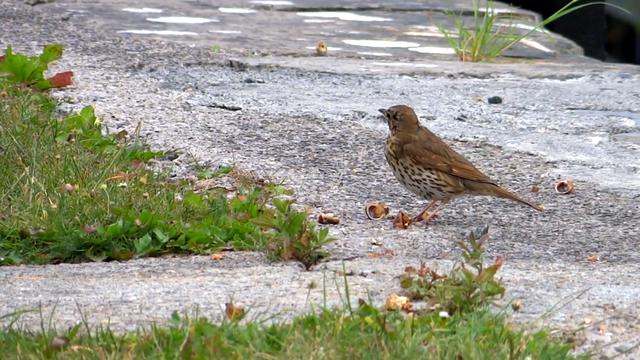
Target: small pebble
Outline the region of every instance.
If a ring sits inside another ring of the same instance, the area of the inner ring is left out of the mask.
[[[180,155],[178,152],[169,150],[170,151],[166,151],[164,155],[164,158],[170,161],[176,160]]]
[[[54,0],[25,0],[25,4],[33,6],[41,4],[44,4],[48,2],[52,2]]]
[[[615,351],[616,351],[619,353],[625,353],[629,352],[629,351],[631,347],[630,345],[621,344],[614,347]]]
[[[463,122],[465,122],[469,119],[468,118],[465,114],[461,114],[455,118],[455,120]]]
[[[501,104],[503,101],[501,97],[497,96],[492,96],[488,98],[488,103],[491,104]]]
[[[265,83],[265,81],[261,79],[246,78],[242,81],[245,83],[256,83],[261,84]]]

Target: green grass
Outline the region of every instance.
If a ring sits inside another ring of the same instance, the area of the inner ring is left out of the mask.
[[[544,331],[529,333],[509,323],[503,315],[496,315],[486,309],[445,318],[435,313],[421,316],[407,315],[401,312],[380,310],[368,304],[362,304],[351,313],[340,310],[323,310],[294,318],[291,322],[267,325],[257,322],[242,323],[227,321],[217,324],[203,318],[192,319],[174,314],[168,326],[157,326],[123,334],[116,334],[107,328],[99,328],[89,332],[79,324],[67,331],[46,330],[33,333],[15,326],[0,333],[0,351],[6,358],[37,359],[45,358],[84,359],[139,359],[154,358],[235,359],[481,359],[571,359],[570,346],[553,339]]]
[[[263,250],[273,259],[296,259],[310,266],[326,255],[320,248],[331,241],[325,229],[317,229],[307,218],[307,214],[292,209],[292,201],[280,199],[289,192],[280,186],[264,183],[226,167],[215,170],[199,169],[200,179],[228,176],[233,184],[232,189],[218,187],[196,191],[198,183],[184,180],[171,181],[165,173],[156,173],[150,169],[149,161],[163,157],[162,152],[150,151],[134,133],[107,134],[90,106],[59,120],[55,115],[56,103],[36,85],[48,81],[41,75],[52,56],[28,57],[7,52],[7,57],[0,64],[0,220],[0,265],[28,263],[48,263],[117,260],[174,253],[207,254],[226,246],[241,250]]]
[[[485,250],[484,245],[489,237],[489,227],[485,226],[477,229],[469,234],[467,241],[460,241],[456,244],[462,251],[462,260],[454,265],[448,274],[442,274],[430,268],[423,263],[419,268],[407,267],[400,279],[400,283],[409,299],[425,301],[429,305],[429,309],[443,310],[450,314],[456,314],[472,312],[483,307],[495,299],[500,298],[504,295],[505,289],[501,282],[495,276],[505,261],[499,256],[492,265],[486,266],[484,256]]]
[[[17,326],[18,314],[0,335],[0,353],[9,358],[38,359],[42,358],[123,359],[169,358],[220,359],[533,359],[588,359],[588,355],[574,356],[570,353],[572,345],[551,336],[547,330],[528,331],[511,322],[507,312],[495,313],[489,309],[492,301],[502,296],[504,289],[501,283],[495,276],[501,265],[501,260],[485,267],[482,262],[487,234],[485,230],[471,234],[467,242],[458,243],[463,253],[461,261],[446,274],[437,274],[433,271],[426,271],[424,266],[417,272],[407,271],[400,281],[414,299],[426,300],[422,308],[404,307],[400,310],[387,305],[380,308],[359,299],[357,307],[352,307],[346,277],[342,308],[329,309],[325,306],[286,322],[243,320],[244,310],[232,304],[227,304],[225,321],[216,323],[201,317],[180,316],[174,313],[167,325],[155,325],[132,332],[116,334],[106,326],[91,330],[86,320],[66,331],[59,331],[44,325],[36,332]],[[417,280],[429,278],[428,284]],[[426,292],[416,292],[419,288]],[[407,287],[408,278],[411,286]]]
[[[50,60],[61,54],[61,46],[48,47],[54,54],[32,57],[8,55],[0,64],[0,264],[118,260],[169,253],[209,253],[223,246],[264,251],[273,259],[296,259],[309,267],[326,255],[321,246],[329,242],[326,229],[318,230],[305,213],[294,210],[292,202],[282,197],[287,191],[283,187],[262,182],[228,167],[195,169],[199,181],[172,181],[164,174],[151,171],[149,163],[163,154],[148,150],[135,134],[107,134],[90,107],[60,119],[54,115],[55,104],[43,89],[66,86],[69,74],[54,81],[42,76]],[[385,305],[381,308],[362,300],[353,308],[346,279],[342,308],[322,308],[286,322],[245,318],[246,310],[228,303],[225,320],[221,322],[175,314],[167,323],[118,334],[107,326],[91,328],[83,316],[81,324],[60,331],[42,316],[39,330],[20,326],[22,312],[1,316],[0,353],[3,359],[155,359],[166,358],[203,359],[365,359],[571,359],[571,345],[550,336],[546,330],[529,332],[510,322],[507,314],[490,311],[493,301],[503,296],[505,289],[496,274],[504,262],[500,259],[487,266],[484,261],[484,244],[488,237],[487,228],[472,233],[460,246],[463,258],[446,274],[439,274],[423,265],[419,269],[407,268],[400,281],[407,300],[420,300],[424,307],[406,301],[402,307]],[[229,177],[233,186],[217,186],[220,177]],[[204,179],[210,186],[202,187]]]
[[[438,28],[461,61],[467,61],[476,62],[490,60],[502,55],[508,49],[537,30],[554,21],[586,6],[599,5],[608,5],[630,14],[627,10],[616,5],[604,2],[594,2],[578,4],[579,0],[572,0],[549,17],[538,24],[532,29],[524,33],[518,34],[514,26],[496,26],[496,22],[500,19],[511,20],[509,15],[495,12],[494,1],[486,0],[484,9],[481,8],[479,0],[472,0],[473,17],[471,26],[464,23],[458,15],[450,12],[450,17],[454,23],[455,31],[449,31],[439,24]]]

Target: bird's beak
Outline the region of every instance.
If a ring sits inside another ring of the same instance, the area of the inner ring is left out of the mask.
[[[387,109],[378,109],[378,111],[384,115],[386,118],[387,114]]]

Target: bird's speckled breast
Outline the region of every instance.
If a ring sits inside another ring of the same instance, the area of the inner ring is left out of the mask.
[[[438,171],[418,166],[409,159],[398,157],[396,153],[395,145],[391,136],[387,138],[385,146],[385,156],[387,161],[390,166],[395,177],[405,188],[411,192],[428,200],[439,200],[452,197],[456,192],[440,178]]]

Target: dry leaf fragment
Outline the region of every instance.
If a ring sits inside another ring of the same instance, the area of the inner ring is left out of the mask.
[[[67,72],[62,72],[58,73],[51,77],[47,79],[51,88],[58,88],[65,87],[71,85],[72,85],[72,81],[73,73],[72,71],[65,71]]]
[[[225,303],[225,312],[228,319],[232,321],[238,321],[242,319],[246,314],[246,312],[244,308],[239,304],[227,303]]]
[[[218,253],[216,253],[212,254],[210,258],[215,261],[219,261],[220,260],[224,257],[224,253],[220,252]]]
[[[328,52],[328,47],[325,41],[324,40],[320,40],[322,41],[319,41],[316,47],[316,55],[319,56],[326,56]]]
[[[70,193],[78,189],[78,187],[79,186],[67,183],[65,184],[63,184],[60,189],[60,192],[66,193]]]
[[[323,224],[339,224],[340,220],[335,214],[331,213],[321,213],[318,217],[318,223]]]
[[[119,172],[114,175],[106,179],[109,180],[118,180],[127,179],[133,176],[133,174],[131,174],[123,172]]]
[[[247,212],[240,212],[236,214],[235,219],[242,221],[247,221],[251,219],[253,217]]]
[[[83,228],[83,230],[87,235],[91,235],[96,233],[97,232],[97,228],[95,225],[85,224]]]
[[[65,72],[61,72],[56,74],[52,77],[48,78],[49,83],[52,88],[59,88],[68,86],[72,84],[73,71],[67,71]]]
[[[571,179],[567,179],[565,180],[560,181],[555,185],[555,189],[557,193],[562,194],[568,194],[573,192],[574,190],[574,183]]]
[[[231,198],[235,197],[237,195],[235,192],[237,188],[233,179],[225,176],[226,177],[219,177],[200,180],[196,180],[194,183],[194,191],[198,192],[200,191],[216,189],[220,189],[226,192],[228,197]]]
[[[538,185],[533,185],[531,189],[531,192],[536,193],[538,193],[540,189]]]
[[[600,323],[602,324],[599,324],[598,329],[599,334],[604,335],[608,330],[608,325],[604,323]]]
[[[385,204],[381,202],[370,202],[365,205],[365,212],[367,216],[370,220],[378,220],[386,216],[389,212],[389,208],[385,206]]]
[[[54,349],[59,350],[64,348],[68,346],[70,341],[68,337],[62,336],[55,336],[51,341],[51,347]]]
[[[404,308],[409,302],[408,298],[404,296],[399,296],[396,294],[391,294],[386,298],[384,308],[386,310],[400,310]]]
[[[138,169],[143,167],[144,165],[144,161],[137,159],[135,159],[131,161],[131,167],[135,169]]]
[[[410,225],[412,221],[410,217],[401,211],[399,211],[393,222],[393,227],[397,229],[406,229]]]
[[[119,142],[123,142],[125,141],[128,134],[129,133],[125,130],[120,130],[115,136],[116,140]]]
[[[405,266],[404,272],[408,274],[413,274],[417,273],[417,269],[415,267],[411,266],[407,266],[406,268]]]
[[[388,257],[390,258],[394,256],[395,256],[395,251],[392,249],[384,249],[384,250],[377,252],[370,252],[367,254],[369,258],[375,259],[378,258]]]
[[[426,264],[425,262],[421,262],[420,268],[419,268],[417,272],[418,276],[423,277],[430,273],[434,273]]]
[[[413,303],[409,302],[406,303],[401,306],[401,310],[407,313],[409,313],[413,311]]]

